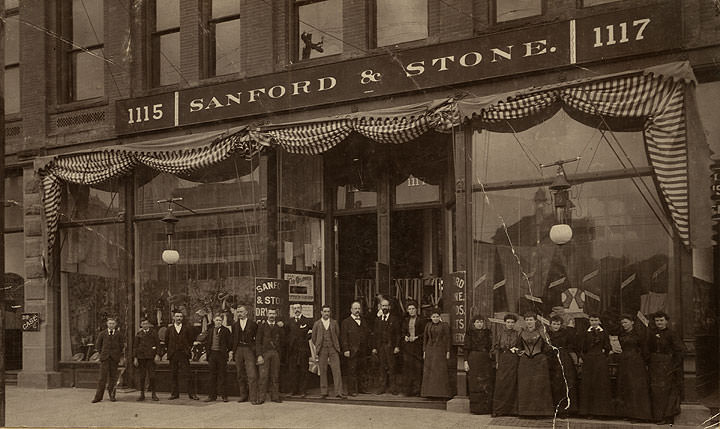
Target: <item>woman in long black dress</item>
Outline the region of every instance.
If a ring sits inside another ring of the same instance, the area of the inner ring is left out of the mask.
[[[619,336],[621,351],[618,357],[618,374],[617,378],[618,414],[623,417],[630,419],[646,421],[652,418],[648,379],[645,363],[647,353],[645,337],[635,328],[632,316],[623,315],[619,318],[622,330]]]
[[[432,397],[449,398],[451,395],[448,374],[448,361],[450,357],[450,346],[451,342],[449,325],[441,320],[439,310],[432,310],[431,319],[431,323],[427,323],[425,327],[423,343],[423,356],[424,360],[423,375],[423,379],[421,387],[421,396],[426,397]]]
[[[648,339],[648,347],[650,355],[648,370],[649,368],[650,389],[653,419],[659,423],[673,423],[674,417],[680,413],[680,404],[683,394],[683,358],[685,347],[677,333],[668,327],[669,317],[663,312],[658,312],[653,315],[655,328]]]
[[[507,314],[504,318],[505,326],[500,332],[492,347],[492,351],[495,355],[497,368],[496,372],[493,399],[492,416],[512,415],[517,414],[517,371],[518,361],[517,350],[518,333],[515,329],[515,324],[518,318],[513,314]]]
[[[535,313],[529,312],[524,315],[526,326],[520,333],[517,346],[519,350],[519,358],[517,374],[518,382],[518,414],[528,416],[554,416],[554,411],[547,358],[550,348],[543,334],[538,328]]]
[[[464,352],[465,350],[465,369],[468,374],[468,387],[470,399],[470,411],[474,414],[489,414],[492,409],[492,387],[493,383],[492,374],[492,362],[490,353],[491,345],[491,338],[490,331],[487,327],[484,318],[477,316],[472,319],[471,326],[465,337]]]
[[[582,370],[580,386],[579,414],[602,417],[614,415],[608,361],[607,357],[611,350],[608,333],[600,325],[599,315],[591,314],[589,318],[590,327],[580,337],[580,347],[582,363]]]
[[[577,374],[575,363],[570,353],[576,353],[574,333],[572,329],[563,326],[563,319],[559,316],[552,316],[550,323],[550,329],[548,333],[550,345],[554,348],[549,359],[549,364],[551,385],[553,402],[555,408],[559,414],[573,414],[577,412],[578,407]]]

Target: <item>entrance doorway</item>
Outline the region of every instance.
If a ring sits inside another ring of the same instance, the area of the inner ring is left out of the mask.
[[[337,218],[337,232],[339,300],[340,308],[336,310],[336,317],[341,320],[349,315],[349,309],[353,300],[358,299],[366,300],[371,299],[374,292],[375,274],[378,244],[377,221],[375,213],[341,216]]]

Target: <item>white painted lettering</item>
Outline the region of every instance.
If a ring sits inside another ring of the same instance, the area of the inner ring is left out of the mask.
[[[460,57],[459,62],[461,66],[466,67],[472,67],[477,65],[481,62],[483,57],[480,53],[476,52],[468,52]],[[470,63],[468,62],[468,58],[472,58]]]
[[[198,98],[200,99],[195,99],[191,100],[190,105],[190,112],[196,112],[202,110],[204,106],[204,99],[202,98]]]
[[[425,70],[424,61],[417,61],[409,64],[405,67],[406,71],[406,75],[407,77],[411,77],[419,75],[424,73]]]
[[[256,101],[259,94],[263,94],[266,92],[265,88],[260,88],[258,89],[254,89],[249,91],[249,102],[251,103]]]
[[[205,106],[205,110],[210,109],[224,107],[216,97],[212,97],[209,103]]]
[[[524,57],[541,55],[547,53],[547,40],[539,40],[536,41],[524,43],[526,53],[522,56]]]
[[[440,69],[439,67],[438,71],[446,71],[448,70],[447,65],[447,60],[453,61],[454,63],[456,57],[452,56],[445,56],[447,57],[442,57],[433,59],[432,64],[432,65],[436,65],[439,61],[440,65]]]
[[[318,92],[327,90],[331,89],[335,87],[337,82],[335,78],[333,77],[323,77],[318,79],[320,85],[318,91]],[[326,80],[329,81],[329,86],[326,86]]]
[[[310,81],[302,81],[300,82],[295,82],[291,85],[293,86],[293,90],[292,95],[298,95],[299,93],[300,88],[302,88],[303,92],[307,94],[308,93],[310,92],[309,88],[310,84]]]
[[[227,101],[226,106],[228,106],[232,103],[238,104],[242,103],[240,98],[241,92],[238,92],[236,96],[232,94],[226,94]]]
[[[490,61],[494,63],[498,61],[498,56],[504,58],[508,60],[511,60],[511,53],[513,45],[508,45],[507,48],[507,52],[504,51],[498,48],[492,48],[491,51],[493,54],[493,59]]]
[[[277,85],[272,87],[271,87],[268,92],[268,96],[271,98],[276,99],[281,97],[285,95],[286,91],[285,87],[281,85]]]

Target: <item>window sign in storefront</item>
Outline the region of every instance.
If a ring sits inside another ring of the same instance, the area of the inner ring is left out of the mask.
[[[288,282],[289,290],[289,300],[292,302],[313,302],[314,298],[314,276],[310,274],[294,273],[284,273],[284,279]]]
[[[466,290],[466,271],[460,271],[458,272],[450,273],[444,285],[444,298],[447,302],[446,309],[450,316],[450,326],[453,345],[463,345],[467,322],[466,301],[467,303]]]
[[[321,105],[466,83],[497,77],[633,55],[679,48],[683,38],[665,36],[681,33],[679,2],[672,1],[659,4],[651,8],[637,8],[601,15],[517,29],[466,40],[440,44],[255,77],[208,86],[118,101],[116,128],[118,135],[262,114]]]
[[[280,310],[288,307],[288,280],[269,278],[255,278],[255,320],[259,322],[266,319],[268,309],[277,309],[280,315]]]

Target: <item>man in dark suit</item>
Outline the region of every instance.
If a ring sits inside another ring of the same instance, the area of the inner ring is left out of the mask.
[[[320,384],[321,394],[324,399],[328,396],[328,391],[327,368],[329,363],[331,368],[333,377],[335,394],[338,398],[345,399],[342,389],[342,378],[340,362],[340,355],[341,351],[339,342],[340,330],[336,320],[330,319],[331,309],[327,304],[322,307],[322,318],[314,323],[312,333],[312,339],[317,351],[317,358],[320,375]]]
[[[418,314],[418,307],[416,302],[412,301],[407,304],[407,310],[408,314],[404,319],[402,325],[402,355],[403,359],[402,374],[404,393],[410,396],[419,396],[422,381],[423,359],[423,337],[425,326],[427,321]]]
[[[257,401],[258,377],[257,372],[255,351],[257,324],[253,321],[248,319],[248,308],[242,305],[237,307],[236,312],[237,320],[233,323],[232,328],[234,357],[238,384],[240,395],[238,402],[244,402],[248,400],[255,405]]]
[[[380,356],[379,357],[383,379],[380,389],[376,394],[382,394],[386,392],[389,387],[394,395],[398,395],[396,367],[396,356],[400,353],[401,323],[399,319],[390,314],[390,302],[386,299],[381,300],[381,315],[375,319],[373,334],[373,348],[372,353]]]
[[[222,325],[223,319],[222,315],[216,315],[213,320],[214,324],[207,334],[205,341],[205,347],[210,374],[209,395],[205,402],[214,402],[217,398],[217,392],[219,391],[224,403],[228,401],[225,379],[227,368],[228,354],[232,347],[232,335],[229,329]]]
[[[341,343],[344,355],[347,360],[347,380],[348,384],[347,388],[348,392],[351,396],[355,396],[360,392],[364,392],[362,386],[361,380],[366,370],[367,358],[370,336],[370,332],[368,324],[361,316],[361,305],[359,301],[354,301],[351,306],[351,315],[347,318],[343,320],[341,327]]]
[[[308,359],[311,353],[310,352],[309,342],[312,330],[312,324],[311,320],[302,315],[302,305],[296,303],[292,307],[294,317],[287,323],[288,337],[288,366],[291,392],[294,395],[306,396],[306,381],[308,372]]]
[[[137,401],[145,401],[145,390],[146,378],[149,382],[149,388],[151,392],[153,401],[159,401],[155,391],[155,358],[159,345],[159,339],[148,318],[143,318],[141,322],[141,329],[137,332],[135,337],[134,358],[134,366],[139,368],[139,380],[140,396]]]
[[[173,400],[179,398],[179,385],[180,373],[187,384],[187,389],[189,398],[195,400],[200,399],[194,394],[189,361],[191,354],[191,350],[194,340],[194,336],[191,327],[183,323],[184,315],[180,310],[174,310],[173,317],[174,322],[166,330],[165,344],[167,345],[167,355],[170,363],[171,373],[171,395],[168,399]]]
[[[258,398],[255,404],[260,404],[264,403],[268,388],[268,384],[270,381],[270,394],[272,402],[282,402],[279,391],[279,377],[281,348],[284,337],[283,323],[276,320],[277,316],[277,309],[269,308],[267,314],[267,320],[258,326],[256,338],[256,345],[257,363],[259,367],[259,387]]]
[[[117,328],[117,322],[115,318],[109,317],[106,322],[107,328],[98,334],[95,346],[98,351],[101,364],[98,384],[95,396],[91,403],[96,403],[102,400],[105,388],[107,387],[110,401],[115,402],[115,385],[117,381],[117,370],[118,364],[123,353],[124,344],[124,340],[121,333]]]

